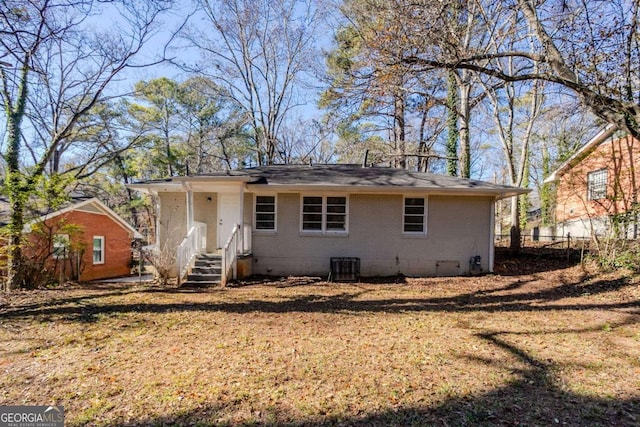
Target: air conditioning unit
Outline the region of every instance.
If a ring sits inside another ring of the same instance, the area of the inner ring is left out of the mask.
[[[330,274],[329,281],[359,281],[360,277],[360,258],[354,257],[332,257],[330,260]]]

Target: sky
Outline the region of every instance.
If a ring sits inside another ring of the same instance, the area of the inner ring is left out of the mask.
[[[146,45],[140,60],[142,62],[153,63],[162,57],[164,45],[170,44],[166,51],[166,56],[179,63],[191,63],[199,58],[199,53],[193,49],[186,48],[184,41],[174,35],[177,29],[185,25],[185,21],[189,19],[188,25],[201,25],[202,21],[198,16],[198,8],[192,0],[177,0],[177,6],[169,13],[165,14],[153,37],[152,41]],[[153,66],[128,70],[125,79],[115,86],[119,92],[126,92],[132,89],[136,82],[143,80],[147,81],[155,78],[166,77],[180,81],[185,80],[192,76],[188,73],[167,61]],[[321,86],[321,82],[308,76],[311,84],[307,94],[308,103],[298,108],[298,115],[307,118],[320,118],[323,112],[318,109],[316,104]],[[327,23],[316,37],[315,42],[319,49],[326,50],[331,48],[333,37],[333,30]],[[99,18],[113,25],[117,25],[117,14],[112,10],[108,10]],[[205,22],[203,27],[206,32],[206,25],[211,25]]]

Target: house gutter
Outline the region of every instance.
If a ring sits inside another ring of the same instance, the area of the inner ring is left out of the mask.
[[[156,195],[160,192],[178,192],[185,191],[188,184],[192,189],[194,184],[199,183],[207,183],[244,184],[255,180],[254,177],[241,175],[239,176],[180,176],[169,178],[165,180],[156,180],[127,184],[126,187],[144,193]]]
[[[531,189],[518,188],[514,187],[510,188],[486,189],[458,188],[417,187],[367,186],[318,185],[294,185],[272,184],[267,185],[263,184],[247,184],[247,191],[263,191],[300,193],[317,191],[328,192],[358,194],[405,194],[409,193],[418,194],[448,195],[455,196],[483,196],[495,198],[497,200],[529,193]]]
[[[495,253],[495,207],[496,203],[495,203],[498,199],[496,198],[492,204],[491,202],[490,211],[490,226],[489,233],[490,231],[489,242],[489,248],[488,255],[489,253],[488,265],[489,273],[494,273]]]

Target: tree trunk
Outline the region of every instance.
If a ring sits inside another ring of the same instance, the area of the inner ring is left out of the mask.
[[[24,220],[23,213],[24,207],[20,195],[20,191],[15,191],[11,188],[9,198],[10,200],[11,210],[9,230],[10,230],[8,239],[9,247],[7,263],[7,274],[6,291],[19,288],[23,286],[22,271],[23,257],[22,250],[22,229],[24,225]]]
[[[395,124],[394,129],[394,137],[399,161],[396,166],[402,169],[406,169],[407,164],[406,159],[406,137],[405,130],[406,126],[405,121],[405,104],[403,96],[400,94],[396,94],[395,98],[394,119]]]
[[[470,133],[469,123],[470,121],[470,85],[466,83],[460,84],[459,93],[460,124],[459,131],[461,153],[460,160],[460,176],[463,178],[470,178],[471,162]]]
[[[426,145],[425,132],[428,109],[425,107],[422,112],[419,134],[419,146],[418,153],[421,155],[418,159],[418,166],[417,170],[421,172],[427,172],[429,164],[429,159],[426,155],[428,154]]]
[[[26,193],[23,183],[23,178],[20,172],[21,124],[24,117],[28,91],[27,80],[29,72],[29,55],[27,55],[22,66],[19,89],[15,106],[11,105],[9,97],[5,94],[5,110],[7,114],[7,140],[8,144],[5,156],[6,166],[5,181],[6,191],[10,202],[9,249],[7,256],[7,275],[6,290],[9,291],[22,286],[22,268],[23,258],[21,249],[22,237],[22,232],[24,224],[24,200]],[[6,91],[6,84],[2,87]],[[5,76],[3,72],[2,76],[4,81]]]
[[[521,233],[519,221],[519,197],[511,197],[511,224],[510,233],[510,246],[509,251],[511,255],[519,255],[521,247],[520,242],[521,237]]]
[[[458,104],[457,79],[454,71],[449,72],[448,87],[448,100],[447,98],[448,116],[447,121],[448,133],[446,150],[447,164],[447,174],[451,176],[457,176],[458,168],[457,169],[458,155],[457,157],[459,131],[458,130]]]

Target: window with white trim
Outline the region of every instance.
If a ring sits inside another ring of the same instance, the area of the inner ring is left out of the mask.
[[[105,236],[93,236],[93,264],[104,264],[105,260]]]
[[[588,173],[587,176],[588,200],[595,200],[602,199],[606,198],[607,192],[607,188],[608,174],[607,169],[600,169],[602,170],[593,171]]]
[[[272,195],[268,196],[255,196],[255,229],[265,231],[276,231],[276,196]]]
[[[423,235],[426,234],[426,198],[422,197],[404,197],[403,216],[403,232],[409,234],[419,234]]]
[[[70,243],[68,234],[56,234],[53,236],[52,249],[52,253],[54,258],[59,259],[63,259],[68,257]]]
[[[348,211],[346,196],[303,196],[302,201],[302,212],[301,227],[303,232],[334,233],[343,233],[347,231]]]

